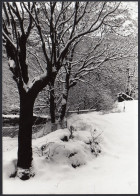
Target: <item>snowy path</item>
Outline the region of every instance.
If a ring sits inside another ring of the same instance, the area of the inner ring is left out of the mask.
[[[83,114],[79,115],[81,119],[85,122],[93,126],[103,130],[102,139],[103,137],[102,146],[102,153],[96,158],[95,158],[86,165],[75,169],[66,165],[55,164],[49,165],[51,164],[46,163],[43,157],[40,158],[36,157],[34,158],[35,162],[35,166],[38,172],[34,178],[26,182],[22,181],[17,178],[13,179],[7,178],[8,172],[11,172],[11,163],[16,157],[17,149],[16,145],[16,141],[12,139],[4,139],[3,142],[4,147],[3,160],[3,193],[6,194],[137,194],[138,190],[138,125],[138,105],[137,101],[126,102],[126,112],[105,114],[103,115],[95,112],[87,114]],[[122,111],[123,103],[120,103],[119,107]],[[37,140],[43,141],[43,137]]]

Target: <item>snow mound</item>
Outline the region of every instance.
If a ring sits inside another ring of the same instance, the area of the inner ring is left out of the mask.
[[[12,176],[15,172],[16,171],[17,159],[12,159],[12,162],[11,160],[6,162],[7,163],[3,166],[3,170],[6,171],[4,173],[4,177],[7,179],[11,177],[11,174]]]
[[[138,192],[138,101],[126,101],[124,111],[124,102],[117,104],[116,110],[110,113],[104,114],[100,112],[93,112],[85,114],[73,115],[68,118],[68,129],[58,130],[40,138],[33,139],[33,166],[36,174],[35,177],[27,181],[22,181],[18,178],[9,178],[12,172],[14,172],[16,166],[17,152],[17,142],[15,138],[3,138],[3,193],[6,194],[137,194]],[[72,137],[70,138],[71,133],[69,132],[71,126],[72,128]],[[96,151],[101,151],[101,153],[97,152],[98,157],[96,159]]]
[[[117,102],[115,103],[114,108],[111,112],[115,113],[120,112],[118,113],[125,112],[129,113],[130,112],[135,114],[138,113],[138,106],[137,108],[138,101],[136,100],[132,100],[134,101],[129,101]]]
[[[71,140],[70,135],[70,131],[67,129],[61,129],[54,132],[53,132],[44,137],[44,141],[42,144],[42,140],[41,140],[36,141],[36,145],[33,148],[37,150],[33,152],[35,153],[34,154],[44,157],[44,158],[48,164],[49,163],[65,164],[74,168],[84,165],[90,160],[101,152],[101,149],[99,143],[99,139],[98,135],[99,135],[98,131],[94,130],[86,131],[84,134],[83,131],[79,131],[75,130],[73,133],[73,136]]]
[[[89,124],[91,123],[87,124],[87,121],[86,123],[82,117],[81,119],[81,115],[74,114],[70,116],[67,121],[68,121],[67,124],[67,125],[70,130],[70,126],[72,126],[76,129],[74,130],[81,131],[91,131],[92,130],[92,126]]]

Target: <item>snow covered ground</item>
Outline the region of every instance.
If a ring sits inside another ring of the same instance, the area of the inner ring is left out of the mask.
[[[69,119],[68,126],[73,125],[76,129],[73,134],[74,138],[68,141],[61,141],[65,136],[69,136],[69,131],[66,129],[62,130],[58,130],[41,138],[35,139],[33,141],[34,157],[34,163],[33,163],[36,174],[34,178],[26,181],[22,181],[18,178],[9,178],[9,175],[14,171],[16,162],[17,150],[17,138],[3,138],[3,194],[137,194],[138,192],[138,101],[127,101],[125,104],[125,112],[124,109],[124,103],[119,103],[117,109],[111,113],[103,114],[100,112],[94,112],[86,114],[74,115]],[[99,146],[97,145],[101,150],[97,157],[92,153],[89,150],[91,146],[86,144],[89,138],[91,139],[91,132],[97,130],[97,135],[99,139]],[[47,145],[46,151],[43,151],[44,154],[40,154],[40,149],[43,144]],[[79,161],[80,167],[73,168],[71,165],[75,161]]]

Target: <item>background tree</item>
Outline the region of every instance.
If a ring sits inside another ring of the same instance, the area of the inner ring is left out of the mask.
[[[79,83],[78,88],[75,87],[75,97],[74,92],[71,91],[72,97],[70,94],[70,102],[76,100],[81,102],[75,107],[77,108],[83,105],[83,109],[87,108],[85,103],[90,101],[94,107],[98,110],[111,108],[115,100],[116,100],[117,94],[121,90],[125,92],[126,90],[126,71],[128,64],[132,63],[132,68],[135,63],[133,62],[136,61],[136,57],[133,51],[135,49],[137,41],[137,36],[132,35],[126,36],[119,35],[113,32],[110,32],[110,29],[104,30],[101,36],[98,36],[86,38],[78,43],[76,50],[74,52],[74,56],[73,60],[69,61],[67,67],[67,71],[65,72],[66,76],[70,75],[68,81],[63,81],[67,86],[67,92],[65,95],[65,98],[71,88]],[[67,97],[64,102],[64,96],[63,97],[63,101],[62,108],[64,108],[64,104],[68,99]],[[81,50],[84,45],[84,51]],[[80,99],[81,100],[77,99],[79,94]],[[87,104],[90,109],[89,102]],[[73,95],[75,100],[72,99]],[[63,113],[63,117],[66,115]],[[85,84],[80,84],[81,82]],[[61,113],[63,110],[61,108]]]
[[[35,17],[33,15],[24,3],[23,4],[26,10],[30,15],[35,23],[38,30],[43,47],[43,52],[49,69],[48,69],[50,80],[49,84],[50,88],[50,97],[49,95],[50,103],[50,109],[51,119],[52,123],[55,123],[55,97],[54,86],[57,75],[62,67],[65,68],[68,66],[70,68],[69,63],[67,59],[70,58],[70,54],[74,47],[76,43],[82,40],[85,44],[86,41],[85,36],[87,35],[91,35],[95,37],[103,31],[104,27],[107,29],[115,28],[121,26],[124,21],[124,17],[121,17],[124,10],[118,9],[121,3],[115,2],[40,2],[34,4],[34,9]],[[82,73],[85,68],[86,72],[87,66],[91,68],[92,65],[91,54],[93,55],[90,50],[90,54],[88,54],[88,63],[80,68],[79,72]],[[67,82],[70,73],[70,69],[68,68],[66,78]],[[75,63],[78,68],[80,61]],[[74,83],[72,80],[70,85],[71,87]],[[104,62],[100,60],[99,64]],[[66,97],[64,93],[62,97]],[[64,105],[63,109],[66,108]],[[63,103],[65,102],[63,98]],[[107,59],[102,60],[106,61]]]

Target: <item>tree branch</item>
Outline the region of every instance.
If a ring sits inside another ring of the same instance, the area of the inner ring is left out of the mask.
[[[103,23],[106,17],[110,15],[112,13],[116,11],[120,4],[120,2],[113,10],[109,12],[104,16],[100,22],[98,21],[96,20],[90,27],[87,31],[83,32],[80,33],[76,35],[68,41],[61,53],[58,59],[59,62],[60,60],[60,59],[64,57],[67,52],[68,48],[71,44],[73,42],[78,38],[87,34],[94,32],[100,28],[100,27]],[[96,23],[98,22],[98,24]],[[104,4],[105,6],[105,3]]]
[[[13,47],[13,48],[16,52],[16,46],[6,34],[2,29],[2,33],[3,35],[6,39]]]
[[[26,10],[30,15],[33,19],[35,23],[39,33],[42,43],[42,47],[44,54],[45,57],[48,64],[49,66],[50,62],[46,51],[45,43],[42,33],[41,28],[37,21],[35,19],[32,14],[26,6],[24,2],[23,3],[23,4]],[[38,19],[37,15],[36,13],[36,16]]]

